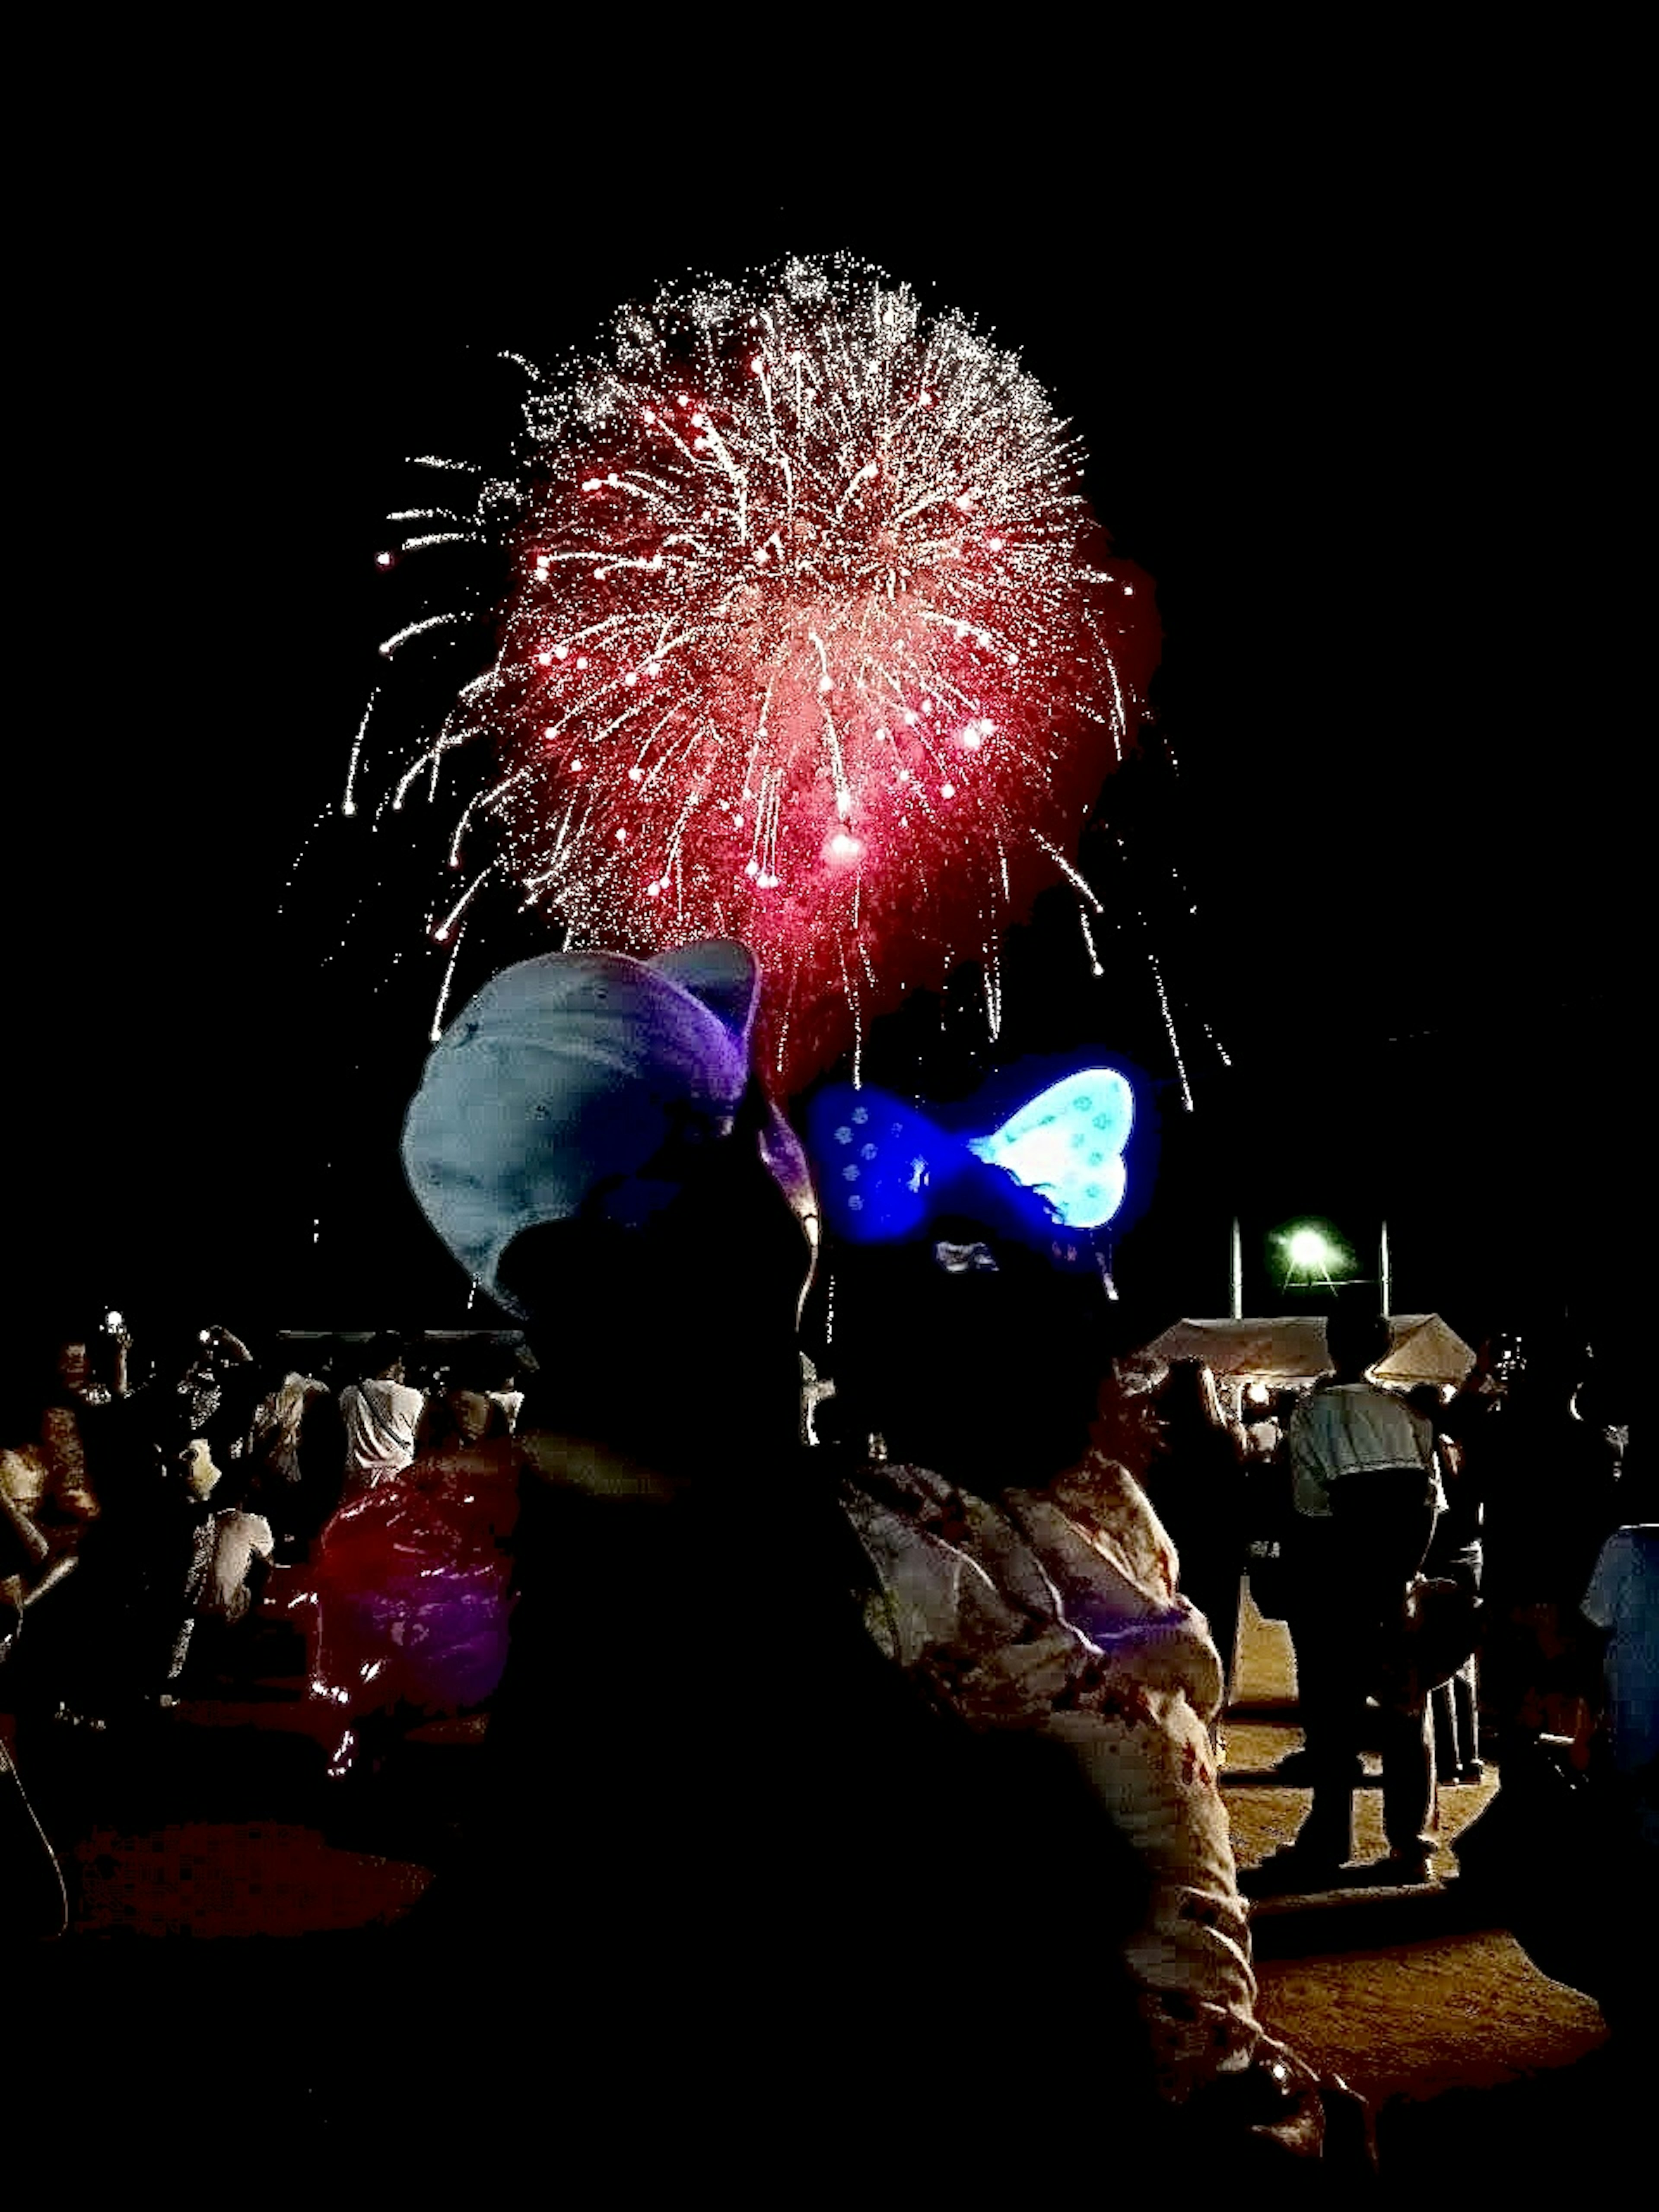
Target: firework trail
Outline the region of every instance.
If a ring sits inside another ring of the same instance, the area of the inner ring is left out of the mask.
[[[1079,489],[1081,449],[1033,376],[954,313],[926,319],[914,294],[862,263],[797,261],[730,285],[704,282],[617,316],[611,353],[557,379],[531,373],[525,467],[516,482],[483,481],[473,512],[412,510],[404,520],[454,524],[404,545],[481,536],[507,545],[511,569],[491,667],[465,688],[424,760],[479,741],[495,750],[495,771],[457,822],[450,863],[473,870],[468,844],[493,833],[499,865],[572,941],[643,953],[713,934],[743,938],[762,959],[772,1060],[788,1092],[853,1044],[908,984],[940,981],[954,949],[993,959],[1000,931],[1070,865],[1084,812],[1133,738],[1158,639],[1150,586],[1115,556]],[[385,652],[441,624],[434,616],[387,639]]]

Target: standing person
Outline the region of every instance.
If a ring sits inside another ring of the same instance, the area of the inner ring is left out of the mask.
[[[347,1496],[394,1479],[410,1465],[417,1448],[425,1403],[423,1394],[405,1383],[404,1347],[396,1338],[384,1334],[375,1339],[367,1352],[362,1378],[341,1392],[340,1403],[346,1434],[344,1486]]]
[[[1620,1525],[1603,1542],[1580,1609],[1601,1648],[1600,1695],[1590,1701],[1578,1728],[1577,1763],[1590,1763],[1589,1723],[1596,1723],[1595,1747],[1606,1748],[1600,1780],[1610,1880],[1600,1897],[1600,1912],[1587,1895],[1580,1908],[1602,1934],[1594,1993],[1616,2035],[1651,2057],[1655,2048],[1653,1990],[1659,1966],[1659,1521]],[[1633,1510],[1651,1510],[1650,1501],[1632,1501]]]
[[[60,1864],[38,1814],[27,1797],[3,1735],[0,1735],[0,1944],[26,1935],[53,1938],[64,1933],[69,1921],[69,1900]],[[66,1578],[76,1564],[72,1553],[54,1559],[41,1532],[13,1505],[3,1481],[0,1481],[0,1700],[11,1713],[30,1706],[40,1693],[26,1682],[20,1684],[15,1675],[27,1616],[38,1600]]]
[[[128,1393],[118,1410],[118,1431],[124,1456],[171,1464],[191,1440],[206,1441],[216,1462],[226,1465],[245,1455],[252,1413],[257,1372],[249,1347],[225,1326],[215,1325],[198,1329],[176,1328],[164,1334],[150,1378]]]
[[[489,1346],[461,1346],[441,1379],[441,1389],[433,1390],[428,1399],[427,1431],[422,1442],[426,1449],[471,1448],[493,1437],[511,1435],[514,1425],[498,1392],[489,1388],[498,1374]]]
[[[238,1474],[222,1478],[198,1443],[187,1478],[195,1503],[207,1508],[206,1528],[211,1532],[202,1546],[205,1557],[200,1576],[193,1578],[190,1589],[194,1623],[184,1658],[190,1678],[204,1681],[230,1671],[238,1649],[237,1630],[255,1607],[258,1590],[276,1555],[273,1532],[266,1516],[248,1508],[246,1480]]]
[[[516,1363],[509,1361],[498,1372],[495,1386],[488,1393],[491,1400],[500,1409],[508,1433],[515,1431],[524,1403],[525,1393],[520,1383]]]
[[[1157,1447],[1144,1481],[1158,1517],[1176,1545],[1182,1592],[1204,1616],[1223,1663],[1223,1710],[1232,1678],[1248,1536],[1243,1462],[1238,1440],[1223,1416],[1212,1370],[1200,1358],[1174,1360],[1155,1402],[1160,1428]]]
[[[0,1620],[0,1638],[21,1634],[23,1612],[42,1596],[81,1572],[83,1552],[94,1549],[101,1509],[91,1486],[76,1397],[76,1353],[85,1354],[79,1342],[23,1357],[0,1382],[0,1581],[15,1618]],[[11,1693],[31,1705],[59,1695],[83,1656],[91,1632],[84,1576],[34,1624],[26,1650],[9,1679]]]
[[[262,1373],[265,1389],[253,1410],[249,1445],[250,1494],[269,1517],[285,1558],[300,1553],[338,1501],[345,1455],[343,1421],[337,1395],[322,1379],[294,1367],[279,1352]]]
[[[1329,1884],[1353,1856],[1352,1792],[1362,1776],[1361,1748],[1368,1693],[1376,1688],[1404,1632],[1407,1592],[1426,1555],[1441,1498],[1431,1425],[1403,1401],[1370,1381],[1369,1371],[1389,1351],[1391,1334],[1385,1316],[1337,1307],[1326,1323],[1332,1370],[1302,1401],[1290,1420],[1287,1440],[1293,1479],[1292,1628],[1314,1802],[1294,1841],[1257,1870],[1259,1886]],[[1413,1697],[1382,1705],[1383,1820],[1389,1850],[1378,1872],[1403,1883],[1426,1880],[1435,1845],[1436,1801],[1426,1698]]]
[[[16,1362],[0,1389],[0,1485],[13,1507],[46,1535],[55,1555],[75,1549],[82,1532],[98,1518],[100,1508],[90,1481],[76,1391],[71,1380],[76,1355],[84,1362],[84,1345],[60,1346],[50,1362],[39,1356]]]
[[[1610,1534],[1601,1551],[1580,1610],[1601,1639],[1601,1695],[1596,1702],[1612,1769],[1632,1790],[1649,1852],[1659,1854],[1659,1520],[1623,1525]]]
[[[1431,1425],[1446,1507],[1438,1517],[1425,1566],[1429,1576],[1450,1581],[1471,1603],[1480,1598],[1483,1567],[1482,1504],[1461,1444],[1442,1427],[1447,1405],[1440,1386],[1425,1382],[1407,1393],[1407,1402]],[[1484,1778],[1484,1763],[1480,1756],[1477,1660],[1472,1652],[1449,1680],[1432,1691],[1431,1705],[1437,1781],[1476,1783]]]
[[[1586,1638],[1578,1605],[1603,1543],[1622,1518],[1618,1496],[1622,1446],[1603,1425],[1584,1420],[1577,1400],[1590,1360],[1582,1339],[1565,1329],[1531,1336],[1526,1359],[1510,1381],[1498,1413],[1488,1415],[1471,1441],[1472,1466],[1484,1503],[1486,1600],[1482,1662],[1483,1690],[1497,1741],[1498,1759],[1528,1753],[1540,1734],[1571,1733],[1586,1660]]]
[[[197,1437],[180,1453],[173,1486],[155,1530],[155,1561],[153,1580],[155,1637],[152,1650],[161,1672],[158,1686],[145,1679],[144,1693],[168,1705],[177,1702],[175,1690],[189,1658],[202,1598],[212,1565],[217,1534],[211,1498],[222,1478],[205,1439]]]

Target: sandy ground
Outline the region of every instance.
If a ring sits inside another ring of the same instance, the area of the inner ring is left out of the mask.
[[[1365,1897],[1325,1906],[1292,1899],[1258,1904],[1254,1911],[1261,2012],[1266,2024],[1320,2070],[1338,2074],[1367,2097],[1376,2113],[1385,2194],[1416,2203],[1425,2186],[1533,2191],[1578,2178],[1599,2158],[1613,2160],[1639,2150],[1644,2102],[1593,2000],[1540,1974],[1506,1930],[1483,1925],[1460,1894],[1451,1839],[1490,1802],[1499,1779],[1491,1766],[1481,1784],[1440,1790],[1440,1890]],[[1257,1779],[1303,1740],[1294,1715],[1294,1662],[1284,1628],[1261,1620],[1247,1601],[1222,1783],[1241,1869],[1249,1868],[1291,1837],[1309,1808],[1310,1793]],[[1381,1790],[1366,1790],[1356,1800],[1357,1856],[1382,1855]]]
[[[1442,1791],[1440,1889],[1359,1894],[1331,1903],[1278,1899],[1254,1908],[1261,2013],[1267,2025],[1318,2069],[1346,2078],[1377,2111],[1385,2184],[1402,2195],[1425,2172],[1482,2187],[1511,2169],[1516,2179],[1575,2172],[1587,2146],[1611,2149],[1636,2109],[1595,2002],[1540,1974],[1504,1929],[1477,1924],[1459,1901],[1455,1861],[1443,1846],[1488,1802],[1498,1781],[1491,1772],[1482,1784]],[[77,1937],[295,1937],[395,1921],[428,1884],[421,1832],[463,1799],[476,1723],[439,1723],[410,1750],[401,1804],[368,1799],[319,1818],[319,1752],[304,1726],[305,1708],[274,1697],[267,1711],[201,1705],[160,1735],[142,1804],[130,1807],[120,1827],[82,1826],[70,1870]],[[1308,1807],[1308,1793],[1270,1780],[1273,1762],[1301,1742],[1288,1638],[1247,1607],[1222,1782],[1243,1869],[1292,1836]],[[1381,1855],[1380,1790],[1358,1798],[1358,1856]]]

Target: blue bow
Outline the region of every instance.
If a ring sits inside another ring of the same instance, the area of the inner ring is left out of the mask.
[[[1115,1069],[1091,1067],[1049,1085],[984,1135],[955,1134],[943,1130],[919,1109],[884,1091],[837,1084],[819,1093],[810,1109],[807,1140],[827,1220],[848,1242],[866,1243],[904,1238],[939,1215],[961,1214],[1026,1242],[1052,1246],[1057,1234],[1102,1227],[1123,1202],[1127,1179],[1123,1152],[1133,1123],[1134,1096],[1127,1079]]]

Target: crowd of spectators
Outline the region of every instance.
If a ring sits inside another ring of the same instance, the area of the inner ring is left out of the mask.
[[[1366,1378],[1387,1343],[1366,1321],[1350,1352],[1336,1316],[1333,1372],[1311,1389],[1239,1387],[1230,1408],[1201,1361],[1119,1370],[1097,1406],[1094,1489],[1110,1466],[1152,1510],[1182,1601],[1201,1619],[1220,1663],[1214,1696],[1197,1697],[1218,1767],[1244,1588],[1291,1632],[1307,1744],[1280,1763],[1279,1779],[1314,1785],[1316,1812],[1297,1846],[1259,1881],[1338,1879],[1352,1848],[1349,1801],[1368,1746],[1383,1750],[1391,1876],[1425,1879],[1437,1829],[1437,1789],[1480,1781],[1489,1759],[1519,1759],[1541,1739],[1567,1745],[1581,1769],[1604,1759],[1653,1791],[1652,1480],[1616,1386],[1571,1339],[1491,1340],[1461,1387],[1425,1383],[1385,1394]],[[90,1729],[237,1674],[240,1639],[274,1564],[301,1561],[343,1500],[398,1480],[419,1454],[472,1447],[512,1432],[523,1402],[509,1351],[477,1341],[421,1355],[394,1337],[274,1344],[264,1358],[222,1326],[161,1340],[137,1375],[131,1331],[112,1314],[98,1329],[16,1351],[0,1383],[0,1632],[5,1705]],[[846,1457],[861,1400],[855,1379],[811,1388],[823,1440]],[[870,1483],[848,1508],[866,1537],[897,1495],[884,1439],[868,1426]],[[908,1504],[931,1527],[924,1486],[955,1465],[948,1421],[935,1421]],[[1100,1644],[1087,1590],[1052,1556],[1040,1574],[1068,1598],[1059,1616]],[[1390,1462],[1411,1493],[1385,1538],[1376,1501]],[[1362,1563],[1387,1556],[1380,1587],[1355,1612]],[[1373,1401],[1358,1465],[1353,1461],[1357,1392]],[[1433,1679],[1397,1662],[1415,1634]]]
[[[1261,1611],[1286,1623],[1293,1648],[1305,1745],[1279,1763],[1277,1779],[1311,1787],[1311,1808],[1297,1837],[1249,1878],[1252,1889],[1321,1890],[1366,1877],[1409,1884],[1431,1880],[1440,1832],[1438,1790],[1482,1782],[1495,1759],[1504,1796],[1454,1844],[1465,1873],[1491,1884],[1510,1925],[1538,1931],[1537,1953],[1626,2019],[1655,1967],[1654,1856],[1659,1843],[1659,1485],[1629,1376],[1597,1362],[1583,1338],[1561,1328],[1489,1340],[1461,1383],[1383,1388],[1372,1376],[1389,1350],[1386,1322],[1337,1307],[1327,1323],[1333,1370],[1309,1388],[1242,1387],[1232,1419],[1212,1413],[1202,1435],[1202,1484],[1231,1451],[1239,1509],[1218,1572],[1223,1594],[1212,1619],[1230,1621],[1241,1569]],[[1366,1778],[1364,1751],[1380,1752],[1386,1856],[1371,1869],[1352,1867],[1352,1790]],[[1206,1390],[1173,1369],[1147,1402],[1174,1397],[1184,1427]],[[1169,1468],[1169,1519],[1180,1522],[1179,1464]],[[1178,1428],[1166,1421],[1152,1479]]]
[[[137,1347],[121,1316],[112,1313],[98,1328],[13,1349],[0,1386],[0,1699],[9,1710],[94,1730],[236,1674],[260,1594],[274,1565],[302,1561],[344,1499],[399,1477],[421,1450],[510,1431],[521,1401],[509,1351],[444,1346],[409,1371],[404,1344],[391,1337],[313,1344],[305,1367],[279,1339],[262,1358],[229,1328],[214,1325]]]

